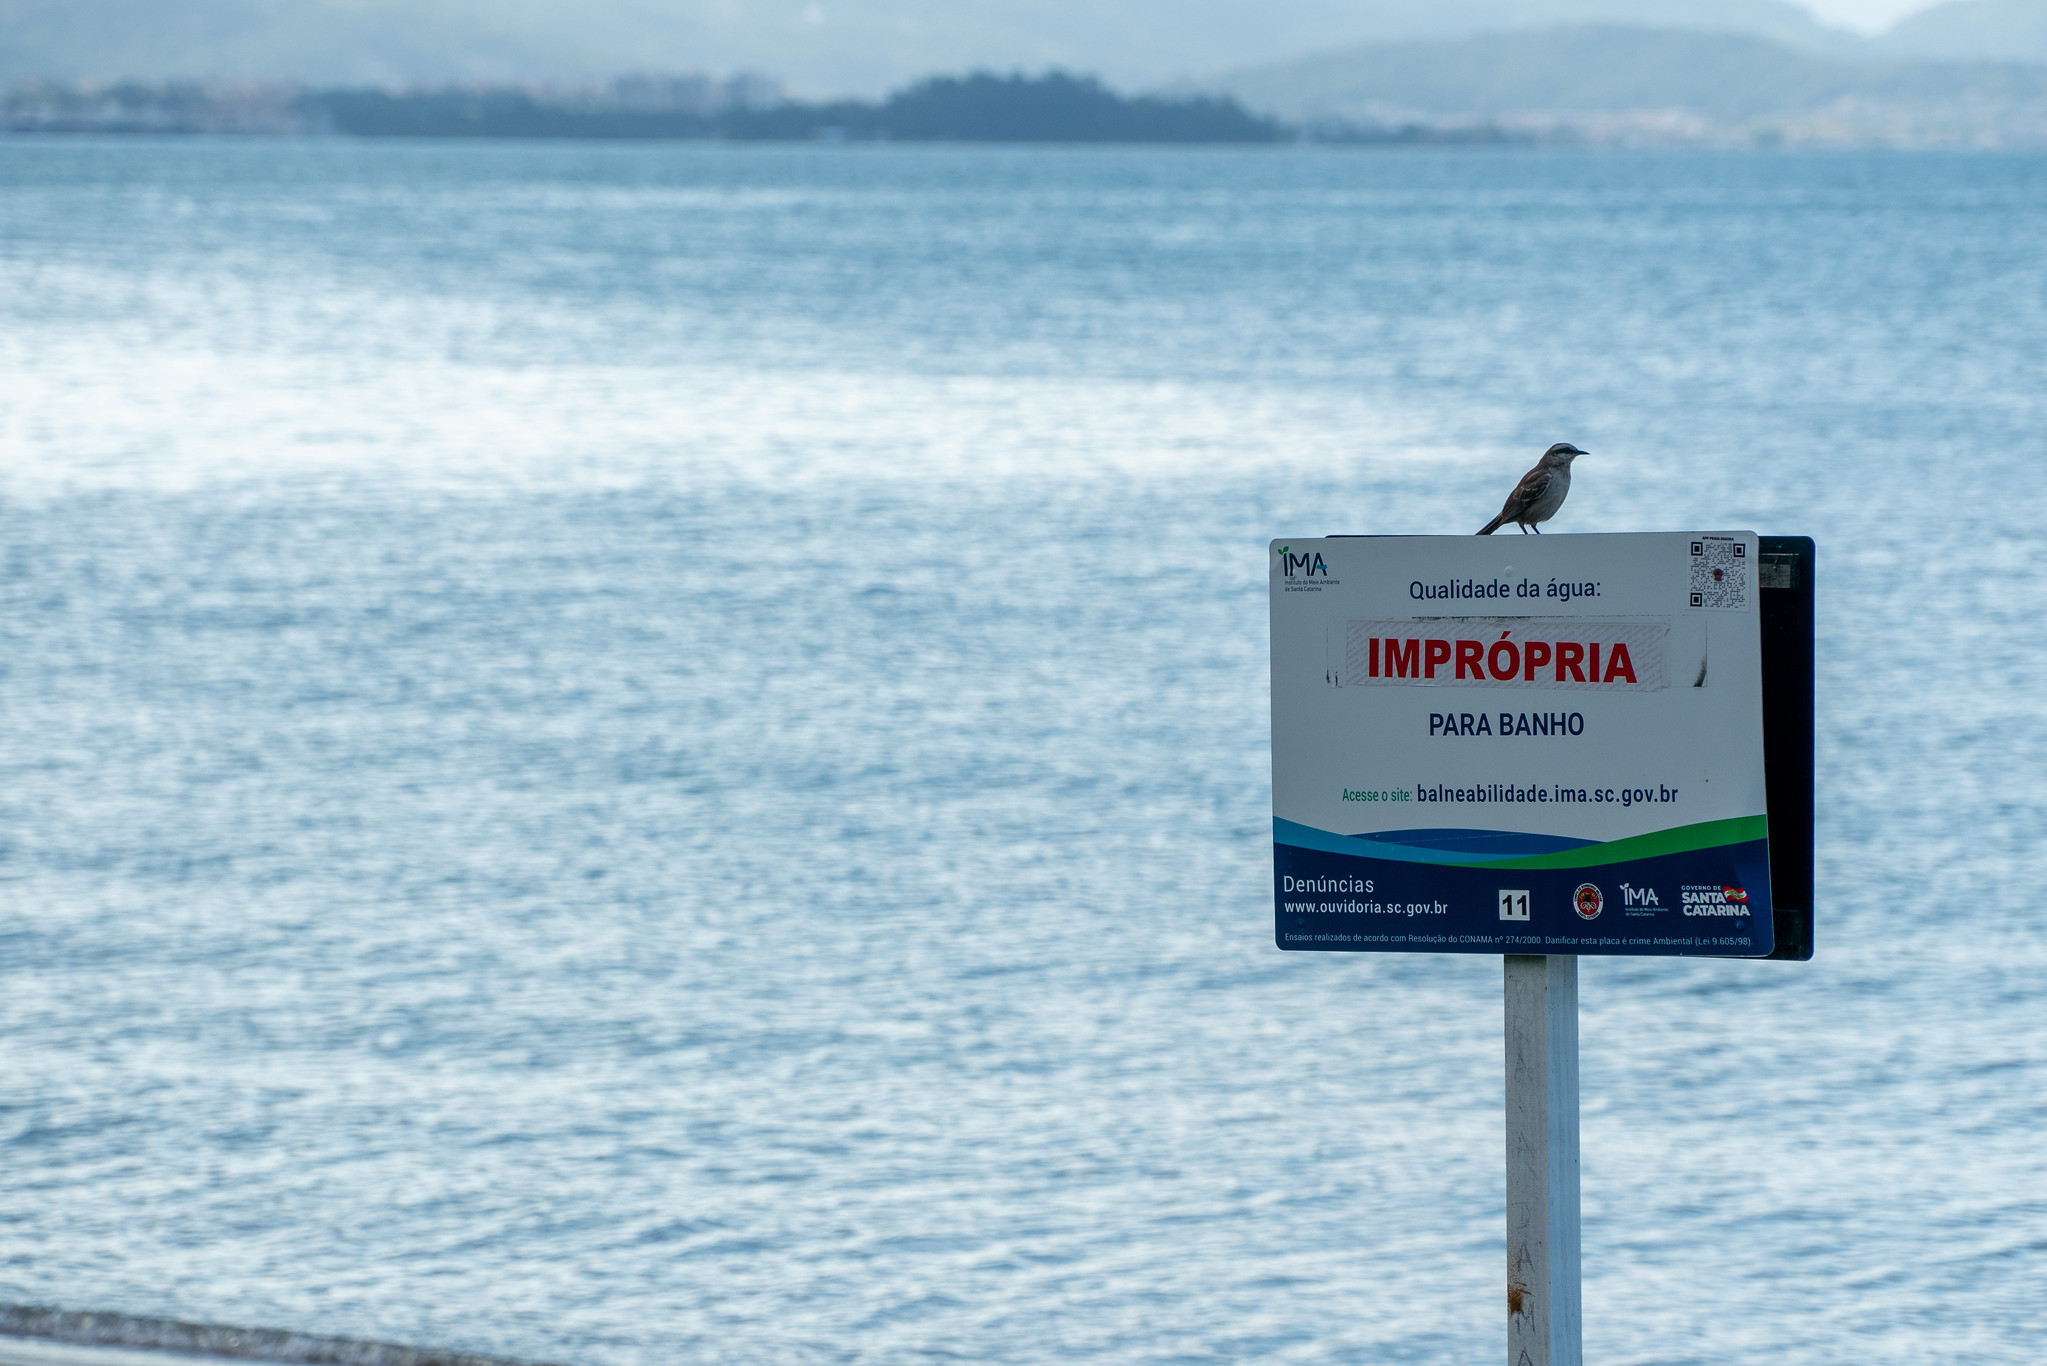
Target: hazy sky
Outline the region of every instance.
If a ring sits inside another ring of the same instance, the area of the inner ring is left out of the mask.
[[[1363,42],[1440,38],[1585,20],[1732,28],[1822,54],[1838,51],[1827,32],[1804,23],[1799,0],[0,0],[0,77],[302,79],[317,84],[523,79],[596,79],[630,70],[770,72],[800,95],[877,94],[938,70],[1062,68],[1093,73],[1123,88],[1150,88],[1256,65],[1289,62]],[[1822,23],[1874,33],[1926,4],[1925,0],[1801,0]]]
[[[1825,22],[1865,32],[1880,31],[1904,16],[1931,7],[1925,0],[1809,0],[1804,6]]]

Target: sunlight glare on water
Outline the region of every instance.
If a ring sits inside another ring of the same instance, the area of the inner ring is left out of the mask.
[[[2047,941],[2033,884],[2047,812],[2043,636],[2047,159],[1981,156],[383,145],[18,138],[0,143],[0,875],[0,1300],[388,1338],[572,1363],[978,1360],[1474,1362],[1503,1343],[1500,966],[1459,956],[1284,956],[1271,946],[1264,541],[1275,534],[1475,530],[1550,440],[1588,448],[1557,531],[1732,527],[1818,538],[1821,628],[1819,955],[1812,964],[1600,959],[1583,968],[1586,1341],[1601,1362],[2031,1362],[2047,1315]]]

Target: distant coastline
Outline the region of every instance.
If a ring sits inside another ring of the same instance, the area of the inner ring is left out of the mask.
[[[2047,64],[1972,62],[1846,62],[1810,57],[1749,37],[1592,25],[1442,42],[1372,45],[1154,93],[1122,94],[1094,77],[1067,73],[934,75],[879,98],[794,99],[765,75],[639,75],[586,84],[482,83],[405,86],[331,86],[235,81],[11,82],[0,85],[0,133],[283,135],[371,138],[891,143],[1481,145],[1507,144],[1724,147],[2047,148]],[[1584,79],[1557,84],[1554,72],[1586,72]]]
[[[869,141],[1257,143],[1286,141],[1291,130],[1275,118],[1253,114],[1231,96],[1124,97],[1095,80],[1056,71],[1040,76],[978,74],[925,79],[878,102],[851,99],[822,102],[734,99],[712,109],[619,100],[566,99],[517,90],[396,93],[342,90],[309,94],[304,100],[338,132],[356,136],[723,139],[745,141]]]
[[[0,131],[11,133],[330,135],[356,137],[731,141],[746,142],[927,142],[1091,144],[1492,143],[1535,140],[1485,123],[1445,127],[1410,121],[1381,123],[1334,119],[1295,123],[1252,111],[1229,95],[1122,95],[1093,78],[1054,71],[1039,76],[980,74],[928,78],[880,100],[789,100],[765,77],[629,77],[601,87],[453,86],[418,89],[311,89],[264,83],[16,83],[0,102]]]

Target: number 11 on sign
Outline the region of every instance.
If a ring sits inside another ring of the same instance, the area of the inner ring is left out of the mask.
[[[1529,892],[1525,890],[1501,890],[1498,895],[1499,917],[1501,921],[1517,921],[1526,922],[1530,920],[1529,905]]]

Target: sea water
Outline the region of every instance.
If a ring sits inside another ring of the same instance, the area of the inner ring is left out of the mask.
[[[1499,1359],[1504,1335],[1501,966],[1481,957],[1283,955],[1272,946],[1265,633],[1268,536],[1475,530],[1552,440],[1588,448],[1554,532],[1745,527],[1819,542],[1818,956],[1811,964],[1608,959],[1582,966],[1585,1330],[1598,1362],[2033,1362],[2047,1328],[2047,555],[2047,158],[1990,155],[642,146],[49,139],[0,143],[0,1300],[407,1340],[594,1366],[764,1362],[1472,1362]]]

